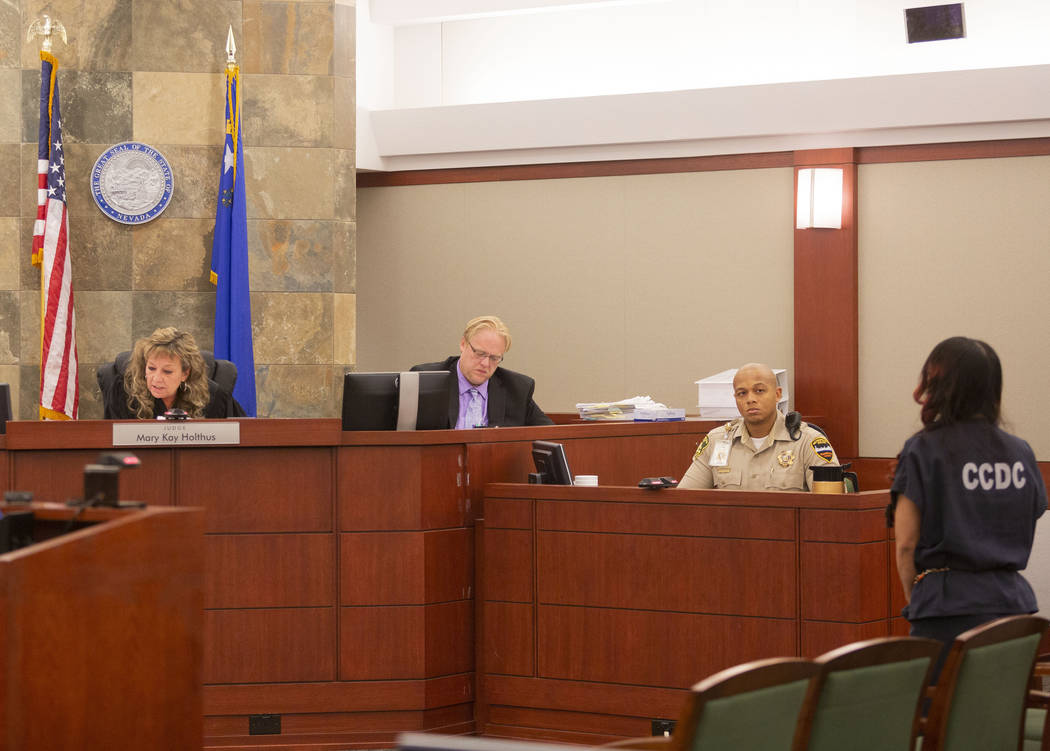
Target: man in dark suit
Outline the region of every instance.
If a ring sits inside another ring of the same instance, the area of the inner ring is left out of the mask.
[[[449,427],[460,429],[464,428],[553,424],[533,399],[535,380],[525,375],[499,367],[511,343],[510,332],[502,321],[494,316],[482,316],[469,321],[460,342],[460,357],[452,356],[441,362],[423,364],[412,367],[411,371],[434,370],[446,370],[450,373]]]

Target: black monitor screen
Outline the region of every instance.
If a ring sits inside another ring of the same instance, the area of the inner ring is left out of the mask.
[[[572,477],[564,450],[564,445],[557,443],[537,440],[532,443],[532,451],[533,459],[541,484],[572,485]]]
[[[367,430],[422,430],[443,429],[449,427],[449,373],[445,371],[424,371],[418,372],[345,373],[342,412],[342,429],[346,431]]]
[[[358,430],[394,430],[397,425],[398,392],[397,373],[387,372],[383,373],[345,373],[342,409],[342,427],[343,431]]]
[[[33,531],[34,515],[32,511],[24,510],[13,511],[9,506],[7,512],[0,512],[0,554],[19,549],[33,543]]]

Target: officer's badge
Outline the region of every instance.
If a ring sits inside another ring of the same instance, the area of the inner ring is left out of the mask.
[[[829,442],[824,436],[813,439],[811,445],[815,453],[826,462],[830,463],[834,455],[833,450]]]
[[[694,459],[698,459],[702,455],[704,451],[707,447],[709,442],[708,438],[705,434],[705,436],[694,454]]]
[[[777,460],[781,467],[788,468],[795,462],[795,455],[793,450],[787,449],[776,456]]]

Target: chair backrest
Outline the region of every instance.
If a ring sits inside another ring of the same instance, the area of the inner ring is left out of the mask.
[[[6,423],[13,418],[10,394],[10,385],[7,383],[0,383],[0,434],[6,433]]]
[[[941,641],[905,637],[885,637],[850,644],[825,654],[815,660],[822,670],[809,689],[795,736],[794,751],[818,751],[846,749],[853,751],[910,751],[918,730],[921,704],[932,666],[942,647]]]
[[[222,390],[232,395],[237,379],[238,373],[236,365],[232,361],[221,359],[216,359],[211,351],[201,350],[201,355],[204,360],[206,376],[211,380],[216,382]],[[96,379],[104,398],[108,391],[113,378],[122,378],[131,356],[131,351],[127,350],[118,354],[113,361],[99,366],[96,373]]]
[[[994,621],[961,634],[954,642],[945,661],[930,707],[923,743],[923,751],[1015,751],[1021,749],[1026,695],[1039,643],[1048,626],[1047,619],[1033,616],[1014,616]]]
[[[125,371],[131,356],[131,350],[119,353],[112,362],[104,363],[97,368],[96,378],[103,402],[104,414],[107,417],[111,416],[112,405],[108,404],[115,379],[123,379]],[[232,395],[237,378],[237,367],[232,361],[216,359],[212,352],[202,350],[201,355],[205,362],[206,375],[210,380],[215,381],[222,390]]]
[[[774,658],[742,664],[717,673],[693,686],[672,738],[672,747],[678,751],[707,751],[711,749],[732,749],[736,751],[790,751],[801,707],[810,684],[820,669],[813,661],[794,658]]]

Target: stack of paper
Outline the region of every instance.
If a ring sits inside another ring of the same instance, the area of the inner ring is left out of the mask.
[[[685,419],[685,408],[653,407],[641,407],[634,410],[634,421],[643,422],[668,421],[680,421]]]
[[[634,420],[637,409],[648,408],[661,408],[666,409],[665,405],[655,402],[648,396],[638,396],[614,402],[577,403],[576,407],[582,419],[593,420]]]
[[[576,407],[581,418],[588,420],[633,420],[634,404],[627,402],[608,403],[600,402],[598,403],[577,403]]]
[[[699,416],[704,419],[732,419],[739,416],[734,396],[732,381],[738,369],[733,368],[696,381],[698,388],[698,400]],[[774,369],[778,385],[783,391],[776,407],[783,413],[788,412],[788,396],[787,373],[785,369]]]

